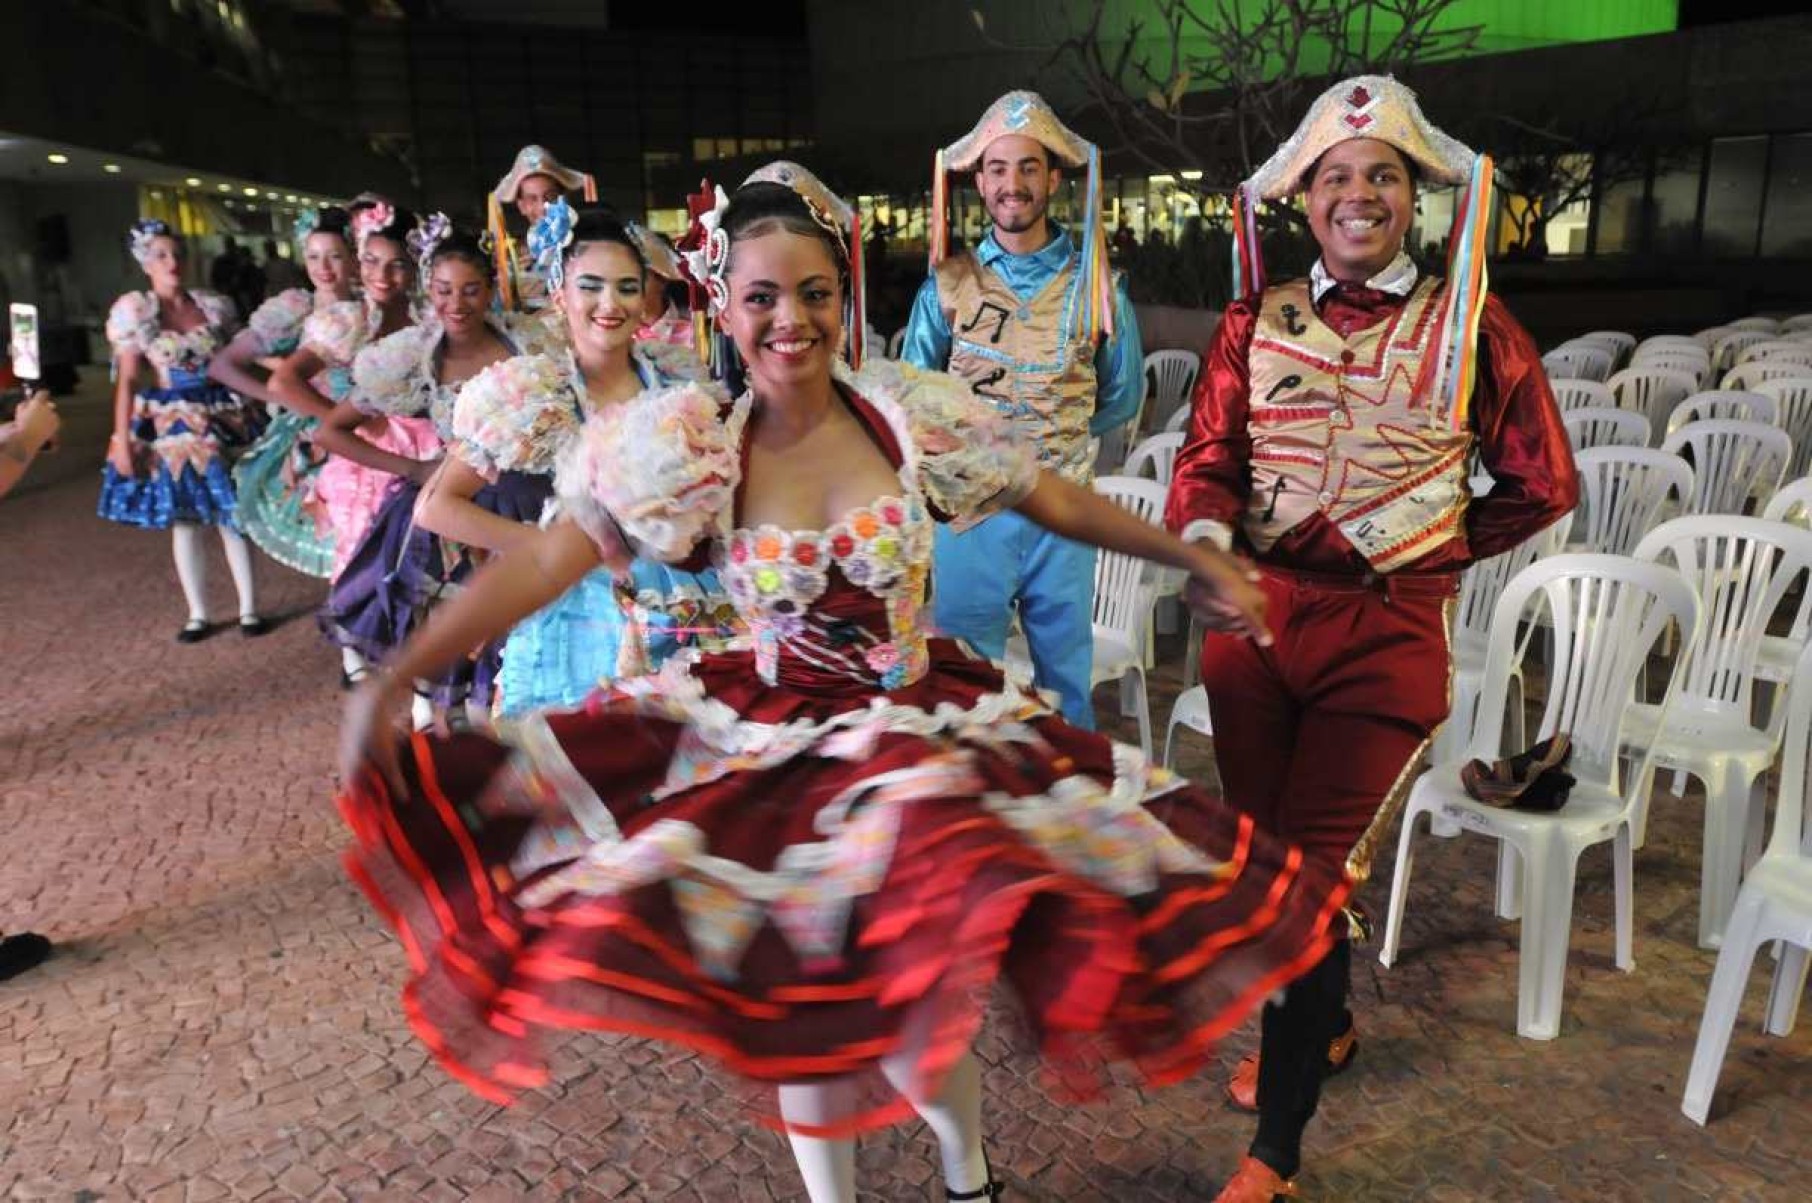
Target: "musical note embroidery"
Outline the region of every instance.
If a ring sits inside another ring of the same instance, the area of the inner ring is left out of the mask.
[[[1280,378],[1265,395],[1264,400],[1267,404],[1272,402],[1279,392],[1287,388],[1296,388],[1302,384],[1302,377],[1293,373]]]
[[[1008,310],[992,302],[984,300],[980,304],[974,316],[964,325],[960,327],[958,332],[966,334],[973,330],[988,317],[990,311],[997,315],[995,329],[988,341],[992,344],[998,344],[1004,333],[1004,325],[1010,314]]]
[[[1282,477],[1278,477],[1274,482],[1270,490],[1270,497],[1268,505],[1261,517],[1261,522],[1268,522],[1272,520],[1276,511],[1280,494],[1286,489],[1286,480]]]
[[[1005,394],[987,392],[987,387],[998,383],[1006,377],[1007,369],[1003,367],[997,367],[988,375],[972,383],[972,391],[978,396],[999,402],[1006,402],[1012,399]]]
[[[1292,335],[1301,335],[1305,333],[1308,327],[1300,321],[1301,311],[1294,303],[1284,303],[1279,310],[1285,322],[1287,331]]]

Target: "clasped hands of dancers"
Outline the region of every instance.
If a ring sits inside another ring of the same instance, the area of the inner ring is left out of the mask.
[[[225,349],[221,302],[179,289],[180,242],[141,225],[153,290],[114,307],[124,398],[142,361],[159,382],[123,405],[102,513],[142,525],[173,525],[194,626],[199,524],[219,525],[233,559],[242,529],[280,560],[334,579],[322,626],[342,647],[348,684],[339,806],[358,840],[346,863],[407,951],[406,1017],[447,1072],[500,1101],[545,1081],[539,1029],[614,1031],[670,1041],[716,1061],[790,1141],[812,1200],[854,1199],[854,1135],[916,1110],[937,1136],[949,1199],[999,1196],[981,1141],[980,1074],[970,1049],[992,989],[1004,984],[1059,1093],[1087,1099],[1123,1061],[1157,1085],[1197,1073],[1221,1038],[1266,1000],[1262,1056],[1237,1074],[1232,1097],[1260,1114],[1259,1134],[1220,1198],[1233,1202],[1289,1195],[1322,1077],[1351,1056],[1346,907],[1409,763],[1441,718],[1420,684],[1445,679],[1444,606],[1465,561],[1512,545],[1570,507],[1576,486],[1558,416],[1526,334],[1488,297],[1470,217],[1489,203],[1490,164],[1430,126],[1401,84],[1370,76],[1331,89],[1235,204],[1242,286],[1207,355],[1163,530],[1090,492],[1089,438],[1130,418],[1145,385],[1137,328],[1101,234],[1099,156],[1033,93],[1008,93],[937,159],[931,260],[898,363],[864,359],[860,221],[803,167],[777,162],[698,207],[684,267],[658,236],[561,196],[592,184],[531,146],[496,189],[488,241],[366,196],[299,232],[316,292],[273,298]],[[1187,572],[1186,600],[1211,629],[1204,653],[1225,802],[1087,729],[1094,548],[1120,551]],[[1264,286],[1252,206],[1302,192],[1322,256],[1309,280]],[[1447,280],[1426,279],[1403,251],[1418,179],[1467,184]],[[684,282],[721,337],[715,365],[746,384],[733,398],[687,348],[689,323],[647,302],[663,281]],[[973,251],[948,250],[944,202],[951,172],[971,172],[994,227]],[[994,664],[1014,612],[1027,636],[1040,692]],[[1065,171],[1088,176],[1080,228],[1058,228],[1046,208]],[[464,720],[399,741],[391,718],[413,694],[416,725]],[[1468,504],[1464,472],[1476,452],[1498,484]],[[520,252],[500,216],[512,202],[532,225]],[[250,398],[285,407],[264,430]],[[416,272],[431,312],[411,309]]]

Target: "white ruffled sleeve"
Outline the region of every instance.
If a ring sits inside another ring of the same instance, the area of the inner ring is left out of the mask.
[[[564,315],[556,310],[549,308],[530,313],[514,312],[501,315],[499,332],[512,346],[517,355],[545,355],[557,358],[569,349],[570,342]]]
[[[873,402],[891,402],[903,414],[913,449],[917,482],[929,506],[941,519],[959,530],[1020,503],[1036,486],[1039,471],[1035,449],[1019,441],[1011,424],[958,377],[942,372],[922,370],[905,363],[879,361],[867,367],[850,382],[859,394]]]
[[[107,340],[115,353],[142,352],[158,332],[158,308],[154,295],[148,292],[129,292],[119,297],[110,308],[105,327]]]
[[[362,301],[338,302],[314,312],[304,322],[299,347],[314,354],[330,366],[348,366],[367,337],[367,324]]]
[[[633,354],[644,363],[656,382],[656,387],[666,387],[687,383],[708,381],[709,371],[690,346],[642,340],[634,343]]]
[[[378,416],[415,417],[427,412],[429,404],[429,390],[433,384],[431,356],[441,335],[439,325],[418,325],[407,327],[360,349],[353,359],[351,370],[353,386],[348,400],[362,412]]]
[[[684,562],[702,540],[711,535],[730,506],[741,474],[734,422],[725,421],[726,399],[715,387],[696,383],[649,393],[591,416],[578,438],[561,455],[554,489],[563,514],[576,522],[610,559],[613,548],[623,540],[639,556],[671,564]]]
[[[202,310],[209,325],[221,333],[223,343],[239,325],[239,312],[233,301],[224,295],[210,290],[192,290],[191,296]]]
[[[577,435],[581,423],[570,379],[564,367],[547,356],[519,356],[490,365],[465,384],[456,400],[453,419],[453,453],[490,481],[506,470],[548,475],[554,471],[557,453]]]
[[[313,294],[306,289],[297,288],[286,290],[260,304],[247,321],[246,327],[256,338],[261,354],[286,354],[299,343],[303,325],[313,309]]]

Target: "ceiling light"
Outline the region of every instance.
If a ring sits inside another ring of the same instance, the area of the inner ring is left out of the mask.
[[[242,189],[243,195],[250,197],[254,197],[258,195],[258,191],[256,188],[247,186]]]
[[[217,190],[224,193],[231,191],[230,185],[223,183],[217,185]]]
[[[185,179],[185,184],[190,187],[197,187],[201,186],[202,182],[201,178],[191,176]]]
[[[103,164],[103,172],[110,174],[119,174],[122,169],[118,164],[111,163]]]
[[[298,197],[294,194],[285,194],[284,198],[286,202],[292,203],[292,204],[298,201]]]
[[[53,164],[60,165],[68,164],[70,160],[67,155],[59,152],[54,152],[47,155],[48,161]]]

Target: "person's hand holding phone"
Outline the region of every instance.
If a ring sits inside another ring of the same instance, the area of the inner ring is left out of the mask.
[[[60,429],[61,419],[54,402],[47,391],[40,389],[33,392],[15,411],[13,437],[19,439],[27,452],[33,454],[53,444]]]

